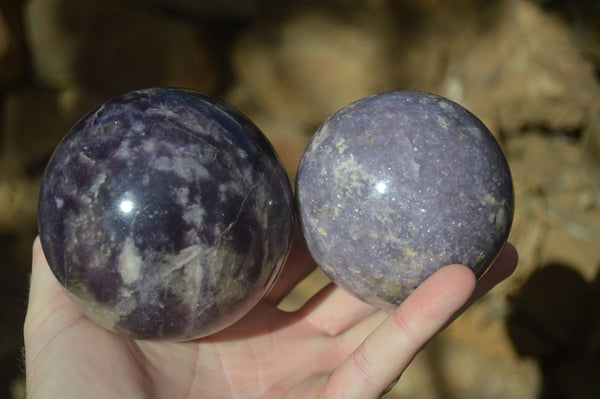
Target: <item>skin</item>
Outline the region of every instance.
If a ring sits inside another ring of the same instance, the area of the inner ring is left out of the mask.
[[[50,271],[37,238],[34,244],[29,304],[24,328],[28,398],[212,398],[378,398],[395,382],[424,345],[470,304],[512,273],[517,263],[517,251],[510,245],[506,246],[488,273],[478,283],[468,267],[457,265],[446,266],[430,277],[393,312],[379,310],[358,300],[331,284],[316,294],[297,312],[283,312],[275,306],[315,265],[302,242],[296,243],[282,275],[273,290],[249,314],[224,331],[203,339],[179,343],[136,341],[123,338],[100,327],[85,317],[69,299]]]

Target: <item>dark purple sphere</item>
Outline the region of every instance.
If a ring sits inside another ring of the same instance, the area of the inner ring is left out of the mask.
[[[351,104],[331,116],[317,131],[301,160],[297,177],[297,197],[303,232],[314,259],[333,281],[367,303],[386,308],[396,307],[426,278],[445,265],[458,263],[470,267],[479,278],[495,259],[507,240],[514,214],[514,194],[510,170],[499,144],[481,121],[461,106],[442,97],[418,91],[394,91],[362,99]]]
[[[138,339],[187,340],[209,335],[235,322],[250,310],[272,286],[287,256],[293,234],[293,199],[289,180],[272,147],[257,127],[230,105],[190,90],[155,88],[133,92],[110,101],[89,113],[71,129],[56,149],[45,171],[39,199],[39,231],[43,248],[54,275],[91,319],[119,334]]]

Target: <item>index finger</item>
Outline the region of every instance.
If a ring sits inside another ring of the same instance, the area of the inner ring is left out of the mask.
[[[472,294],[476,285],[475,275],[467,267],[460,265],[451,265],[442,268],[427,279],[394,311],[377,327],[339,367],[331,377],[327,388],[341,397],[350,398],[370,398],[379,397],[382,393],[404,370],[422,348],[453,316],[466,302]],[[354,334],[351,329],[348,334]]]

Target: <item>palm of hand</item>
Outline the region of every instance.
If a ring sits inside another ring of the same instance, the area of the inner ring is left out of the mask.
[[[244,318],[224,331],[203,339],[180,343],[170,343],[128,340],[106,331],[85,317],[53,278],[37,240],[35,245],[30,298],[25,330],[28,397],[218,398],[353,398],[376,398],[397,378],[424,344],[442,328],[469,299],[481,295],[512,272],[517,262],[513,247],[507,247],[492,270],[476,287],[472,273],[463,266],[447,266],[426,281],[394,313],[380,311],[353,298],[333,285],[326,287],[299,310],[291,313],[278,310],[276,305],[294,285],[314,267],[303,248],[293,252],[284,273],[271,293]]]

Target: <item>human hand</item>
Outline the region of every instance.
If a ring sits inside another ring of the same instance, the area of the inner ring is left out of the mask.
[[[296,312],[287,312],[277,309],[277,305],[293,287],[316,266],[302,243],[295,245],[283,273],[273,290],[248,314],[238,322],[217,334],[198,340],[176,343],[130,340],[111,333],[92,322],[71,301],[54,277],[45,259],[38,238],[34,244],[29,304],[24,328],[28,398],[246,398],[377,398],[398,378],[421,348],[464,308],[512,273],[517,263],[516,249],[506,246],[488,273],[477,283],[472,272],[464,266],[453,265],[442,268],[423,283],[394,312],[379,310],[358,300],[331,284],[320,291]]]

